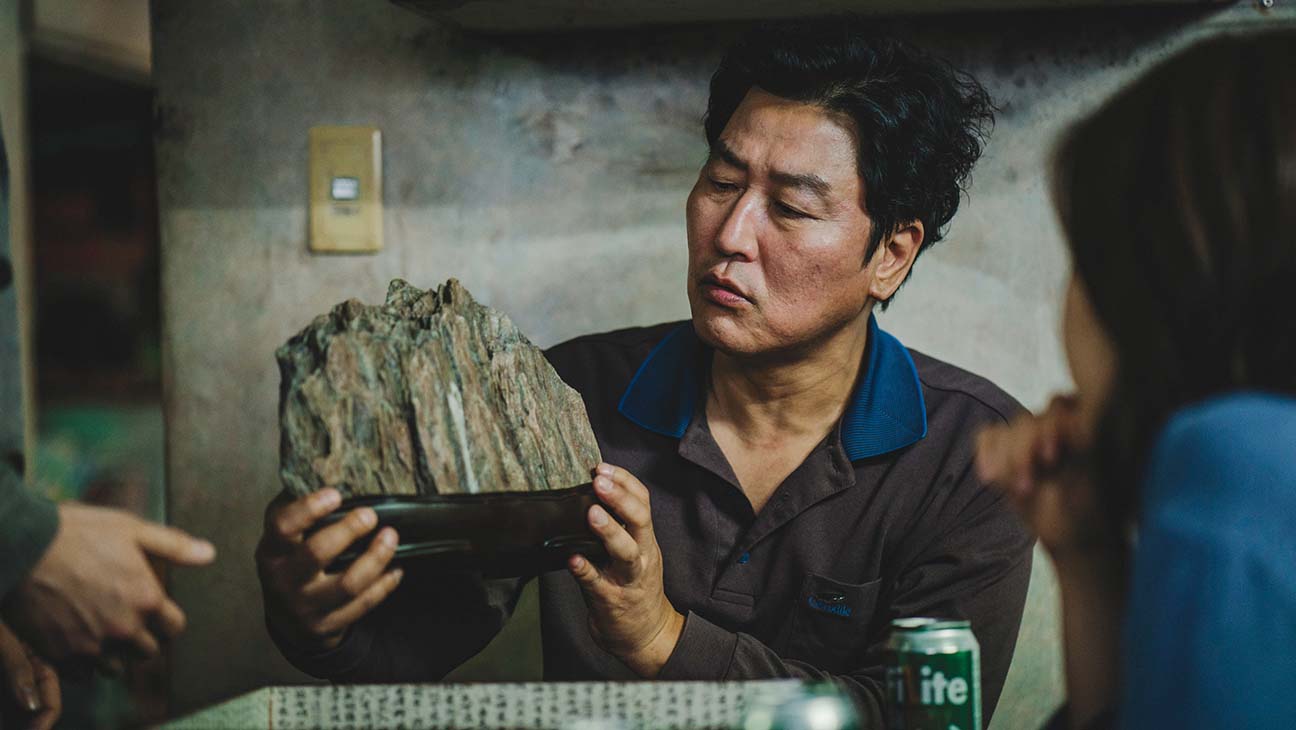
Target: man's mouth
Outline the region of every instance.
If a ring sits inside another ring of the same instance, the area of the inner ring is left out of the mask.
[[[735,282],[712,273],[708,273],[700,281],[700,288],[703,295],[712,302],[724,306],[730,307],[751,303],[751,299],[743,289]]]

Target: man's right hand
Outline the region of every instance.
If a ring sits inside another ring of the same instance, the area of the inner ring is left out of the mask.
[[[147,656],[158,654],[161,643],[174,637],[184,629],[186,615],[168,596],[150,560],[155,559],[178,565],[195,566],[208,564],[216,558],[213,546],[178,529],[152,523],[122,511],[69,502],[59,505],[59,526],[55,538],[26,579],[8,596],[4,607],[5,621],[42,656],[56,661],[72,656],[94,657],[125,649],[136,655]]]
[[[365,552],[342,573],[329,574],[323,569],[361,537],[371,532],[378,522],[375,512],[369,508],[356,509],[339,521],[306,538],[306,532],[321,518],[337,509],[342,500],[337,490],[329,488],[295,500],[281,494],[267,508],[263,533],[255,554],[269,623],[298,649],[317,652],[338,647],[350,626],[388,597],[398,585],[404,572],[398,568],[386,570],[398,543],[397,531],[389,527],[382,529]]]

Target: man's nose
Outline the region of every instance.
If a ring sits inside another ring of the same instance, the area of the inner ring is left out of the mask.
[[[754,260],[756,251],[756,233],[760,210],[759,196],[755,191],[747,190],[734,203],[728,212],[725,219],[714,240],[714,245],[717,251],[726,257],[736,257],[745,260]]]

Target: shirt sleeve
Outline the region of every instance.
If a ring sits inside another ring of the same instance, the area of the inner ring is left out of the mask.
[[[56,504],[27,491],[20,477],[9,466],[0,464],[0,523],[4,524],[0,532],[0,599],[6,597],[25,577],[40,559],[54,538],[59,525]]]
[[[832,674],[803,661],[786,660],[751,635],[729,631],[690,611],[677,646],[658,676],[665,680],[737,680],[771,678],[797,678],[834,681],[852,696],[862,715],[862,727],[881,727],[885,644],[891,619],[906,616],[931,616],[970,619],[981,649],[983,714],[987,724],[997,702],[1012,657],[1030,578],[1032,540],[1002,500],[979,484],[968,469],[961,482],[930,507],[930,539],[896,577],[888,605],[881,608],[871,630],[876,634],[854,668],[843,674]]]
[[[340,683],[384,683],[436,681],[484,648],[506,623],[520,596],[523,579],[483,579],[480,575],[465,573],[426,573],[408,569],[400,587],[384,603],[353,625],[337,648],[321,653],[311,653],[294,646],[267,620],[270,636],[287,660],[306,674]]]

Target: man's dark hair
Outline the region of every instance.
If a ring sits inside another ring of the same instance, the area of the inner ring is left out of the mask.
[[[994,107],[988,94],[976,80],[946,62],[897,39],[872,34],[859,18],[838,16],[821,20],[765,23],[756,26],[727,51],[711,81],[704,131],[713,150],[734,111],[754,86],[784,99],[809,103],[850,117],[856,126],[858,167],[865,193],[865,209],[873,223],[868,249],[870,260],[883,238],[910,221],[922,221],[926,233],[921,251],[941,239],[960,202],[963,187],[993,123]]]

